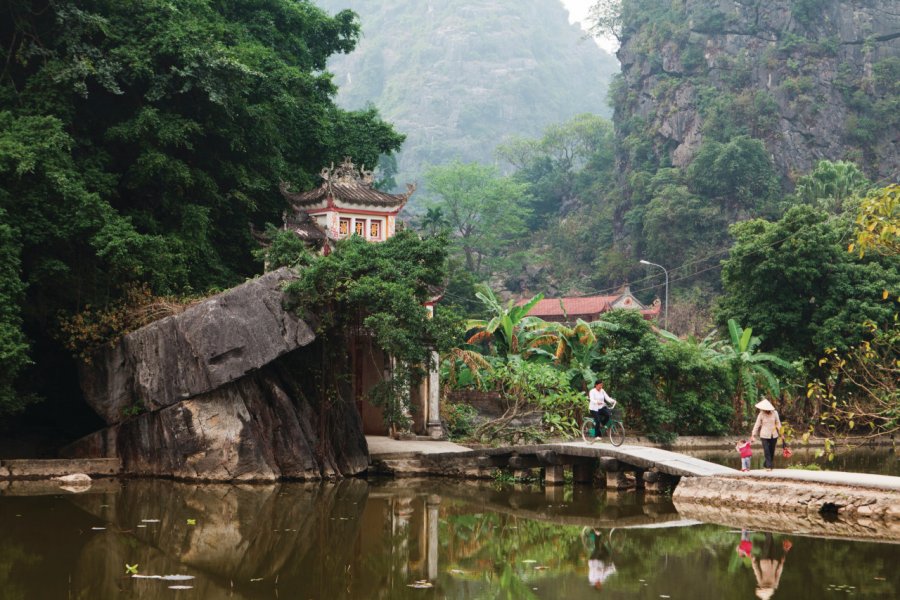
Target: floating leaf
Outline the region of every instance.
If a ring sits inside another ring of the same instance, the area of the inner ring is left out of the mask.
[[[195,520],[197,519],[189,518],[187,520],[187,525],[192,526],[196,525],[197,521]]]
[[[138,564],[130,565],[129,566],[126,562],[125,566],[126,570],[126,574],[136,574],[138,571]]]

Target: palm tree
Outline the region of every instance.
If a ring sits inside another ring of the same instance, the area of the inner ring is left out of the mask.
[[[428,230],[431,236],[435,236],[442,231],[449,227],[449,223],[441,207],[429,207],[421,220],[421,227]]]
[[[742,329],[734,319],[728,319],[729,339],[711,344],[718,352],[714,360],[725,361],[730,365],[735,383],[733,430],[738,431],[745,425],[744,419],[749,417],[749,408],[758,396],[758,391],[761,386],[774,396],[780,395],[780,387],[777,379],[768,366],[773,365],[787,369],[791,368],[790,363],[773,354],[757,352],[762,338],[752,336],[752,328]]]

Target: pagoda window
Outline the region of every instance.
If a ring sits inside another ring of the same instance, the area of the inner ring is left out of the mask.
[[[354,234],[363,237],[365,236],[365,221],[360,219],[356,219],[354,225]]]
[[[347,218],[341,218],[339,222],[339,235],[344,238],[350,234],[350,227],[351,219]]]
[[[369,235],[370,239],[377,240],[381,240],[381,220],[372,220],[369,225]]]

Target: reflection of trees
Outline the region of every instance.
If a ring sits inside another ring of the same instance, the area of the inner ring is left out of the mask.
[[[543,490],[518,491],[482,486],[402,483],[395,486],[373,486],[360,480],[334,484],[288,484],[272,486],[193,485],[170,482],[128,481],[120,493],[21,499],[0,498],[0,597],[4,599],[66,597],[66,579],[72,574],[72,598],[172,597],[166,583],[125,578],[123,565],[139,563],[141,574],[184,573],[197,576],[191,583],[195,597],[247,599],[285,597],[349,600],[359,598],[531,598],[588,598],[597,592],[588,585],[588,562],[594,544],[582,542],[582,531],[594,520],[631,525],[636,512],[648,513],[657,507],[634,494],[610,494],[589,490],[558,499],[543,496]],[[597,528],[608,545],[617,574],[603,583],[603,594],[614,597],[684,595],[700,598],[752,598],[756,581],[749,563],[733,559],[741,534],[715,524],[675,528],[637,528],[616,526]],[[900,589],[899,546],[773,534],[776,550],[788,536],[794,542],[775,598],[810,598],[810,580],[833,585],[850,584],[874,597],[895,597]],[[541,502],[554,518],[569,505],[568,519],[584,518],[584,524],[571,525],[521,516],[538,514]],[[764,533],[752,532],[753,555],[761,556]],[[435,584],[434,590],[410,589],[406,585],[425,578]],[[158,518],[161,522],[138,529],[141,519]],[[93,525],[106,525],[106,531],[90,531]]]
[[[548,576],[557,577],[562,573],[572,573],[582,570],[585,563],[584,550],[580,540],[581,528],[576,526],[563,526],[519,518],[511,515],[487,512],[478,514],[455,514],[444,516],[441,529],[441,546],[445,564],[442,580],[445,586],[453,586],[453,579],[479,581],[482,587],[492,590],[488,597],[534,598],[530,584],[544,579]]]
[[[3,600],[23,600],[28,597],[24,583],[13,579],[10,573],[22,565],[33,565],[38,562],[39,557],[26,551],[24,547],[3,535],[0,539],[0,588]]]

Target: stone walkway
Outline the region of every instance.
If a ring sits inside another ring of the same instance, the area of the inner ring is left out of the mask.
[[[367,435],[366,439],[369,449],[370,459],[381,459],[389,457],[397,457],[417,455],[472,452],[469,448],[448,441],[426,440],[395,440],[386,436],[373,436]]]
[[[797,481],[884,490],[900,491],[900,477],[872,474],[832,471],[812,471],[796,469],[775,469],[771,471],[759,470],[753,470],[746,473],[738,473],[737,476],[766,479]]]

